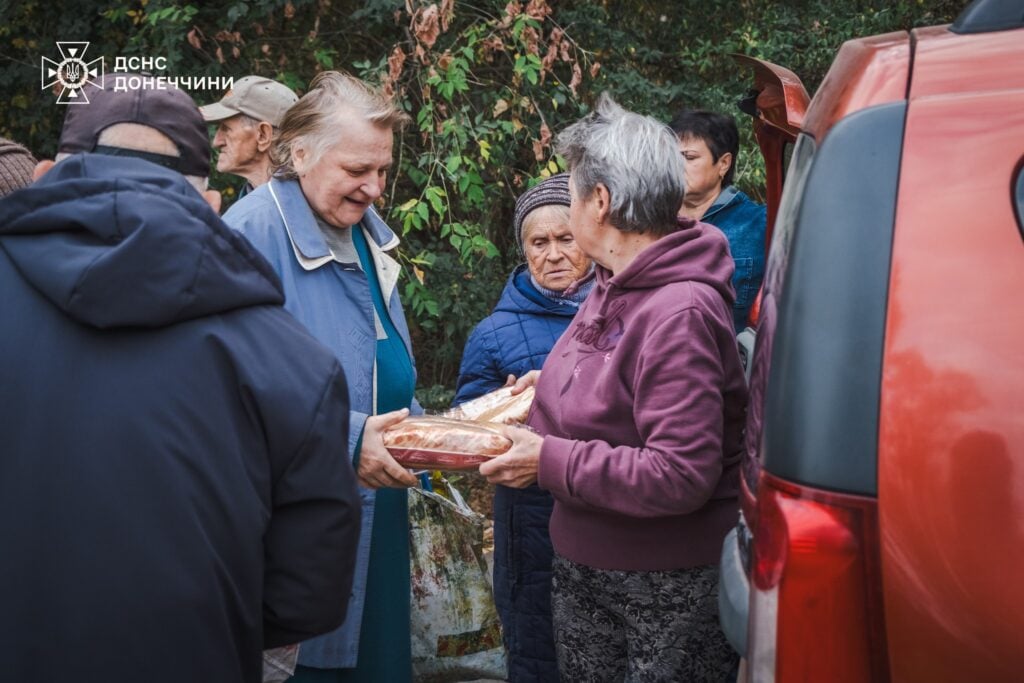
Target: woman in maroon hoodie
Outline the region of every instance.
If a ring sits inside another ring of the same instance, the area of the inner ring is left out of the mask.
[[[723,538],[737,520],[738,465],[747,392],[732,326],[732,264],[725,236],[715,227],[675,216],[684,194],[683,163],[672,131],[656,120],[625,111],[604,95],[593,112],[558,136],[559,151],[570,165],[572,231],[578,244],[598,264],[594,289],[543,365],[528,423],[537,432],[508,428],[514,444],[510,452],[480,466],[490,482],[522,487],[536,481],[556,498],[550,526],[555,555],[552,600],[559,671],[564,681],[720,681],[732,674],[737,659],[720,630],[717,617],[717,563]]]

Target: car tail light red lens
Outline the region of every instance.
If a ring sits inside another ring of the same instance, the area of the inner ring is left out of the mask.
[[[835,493],[794,485],[763,472],[758,492],[757,519],[753,544],[751,616],[748,653],[753,680],[860,682],[889,680],[888,674],[881,595],[876,499]]]

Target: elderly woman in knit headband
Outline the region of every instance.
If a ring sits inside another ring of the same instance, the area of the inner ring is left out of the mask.
[[[516,202],[514,228],[520,251],[527,262],[515,268],[493,312],[474,329],[464,349],[455,404],[461,403],[504,385],[509,374],[518,377],[541,367],[555,342],[570,323],[579,306],[593,286],[592,262],[577,246],[570,230],[568,173],[553,176],[523,193]],[[547,527],[552,505],[551,495],[535,486],[519,489],[497,486],[494,504],[495,574],[494,591],[509,656],[509,680],[557,680],[550,612],[550,568],[552,553]],[[513,542],[519,550],[513,557],[508,551]],[[520,586],[513,597],[511,587]]]

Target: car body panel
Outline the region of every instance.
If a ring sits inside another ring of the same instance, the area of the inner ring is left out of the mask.
[[[819,144],[837,121],[869,106],[904,100],[908,86],[910,49],[910,35],[904,31],[848,41],[841,46],[833,64],[804,114],[786,114],[787,121],[803,120],[804,130]],[[755,525],[756,509],[753,503],[757,478],[761,466],[763,403],[771,360],[777,304],[782,292],[782,278],[787,269],[791,234],[787,233],[781,240],[776,234],[770,241],[762,296],[759,302],[758,337],[751,369],[747,435],[747,451],[741,495],[741,506],[751,525]],[[805,169],[795,178],[791,167],[784,184],[790,189],[776,203],[768,202],[768,214],[776,217],[780,210],[785,214],[787,202],[793,212],[797,212],[806,176]],[[738,60],[754,68],[755,88],[775,82],[781,85],[795,78],[791,71],[762,60]],[[770,144],[761,148],[767,167],[777,158],[781,168],[781,147]],[[781,133],[786,127],[778,125],[783,115],[776,109],[769,116],[774,122],[773,128]]]
[[[911,99],[933,96],[947,96],[959,93],[1011,91],[1024,88],[1024,38],[1021,30],[963,35],[951,33],[946,26],[913,30],[915,44],[913,77],[910,92]]]
[[[1024,290],[1024,199],[1024,96],[1024,29],[958,36],[942,26],[845,42],[803,119],[802,131],[821,146],[836,123],[865,108],[896,101],[907,102],[906,137],[901,153],[893,237],[885,316],[878,429],[877,495],[881,585],[889,672],[893,681],[1015,680],[1020,677],[1016,663],[1024,635],[1024,463],[1024,309],[1017,299]],[[777,327],[794,234],[785,214],[799,212],[807,182],[791,167],[769,256],[751,378],[741,505],[752,530],[757,528],[757,484],[763,472],[765,418],[764,403],[774,345],[790,343]],[[751,562],[731,535],[722,563]],[[759,79],[788,72],[762,62],[755,70]],[[749,591],[749,584],[733,578],[732,594]],[[758,623],[749,623],[748,641],[753,643]]]
[[[754,89],[757,93],[757,118],[773,129],[785,134],[786,139],[792,142],[800,132],[810,99],[799,77],[790,70],[767,61],[740,54],[733,54],[732,57],[741,65],[751,68],[754,74]]]
[[[755,111],[751,112],[754,117],[754,131],[765,165],[766,219],[765,246],[766,259],[773,234],[784,183],[787,146],[794,143],[802,125],[810,99],[801,81],[792,71],[763,60],[733,53],[733,58],[741,65],[752,69],[754,75]],[[760,292],[750,312],[749,323],[755,328],[760,318],[761,298]]]
[[[906,32],[895,32],[872,37],[852,40],[844,43],[816,93],[804,120],[803,130],[821,143],[829,130],[840,118],[867,107],[906,99],[910,64],[910,35]]]
[[[1019,298],[1024,289],[1024,247],[1015,216],[1012,181],[1024,159],[1024,89],[1006,91],[1004,79],[983,82],[999,89],[994,93],[962,94],[959,81],[950,82],[955,94],[940,97],[932,79],[920,87],[915,69],[913,92],[928,93],[909,104],[894,245],[883,374],[879,453],[879,498],[884,592],[891,670],[895,681],[1013,680],[1020,677],[1018,659],[1024,639],[1024,416],[1024,316]],[[954,41],[977,42],[978,35],[941,40],[945,56],[959,52]],[[1024,65],[1024,31],[1015,31],[1019,65]]]

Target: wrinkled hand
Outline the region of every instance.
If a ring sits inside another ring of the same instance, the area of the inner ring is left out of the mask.
[[[513,387],[510,395],[517,395],[521,393],[530,386],[535,386],[540,378],[541,370],[532,370],[516,379],[514,375],[509,375],[504,386],[509,387]]]
[[[406,488],[416,485],[417,479],[407,470],[397,463],[383,445],[382,432],[403,420],[409,413],[408,408],[369,417],[365,423],[357,473],[359,484],[364,487],[374,489],[385,487],[398,488]]]
[[[512,446],[507,452],[481,464],[479,470],[489,483],[500,484],[514,488],[524,488],[536,482],[538,474],[539,460],[543,437],[527,429],[505,426],[502,432],[513,442]],[[537,371],[532,371],[519,380],[525,379]]]

